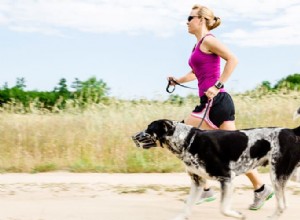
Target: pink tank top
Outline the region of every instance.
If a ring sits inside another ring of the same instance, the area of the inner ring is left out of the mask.
[[[189,60],[189,64],[196,76],[198,81],[199,97],[203,96],[207,89],[214,85],[216,82],[220,77],[220,58],[218,55],[214,54],[210,54],[203,52],[200,50],[200,46],[206,36],[210,35],[214,36],[212,34],[208,34],[203,37],[195,47],[192,52]],[[222,89],[221,88],[220,92],[224,92],[226,90]]]

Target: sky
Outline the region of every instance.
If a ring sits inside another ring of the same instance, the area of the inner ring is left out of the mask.
[[[300,72],[300,0],[203,0],[199,1],[183,0],[0,0],[0,87],[7,83],[9,87],[14,86],[17,78],[25,78],[26,90],[51,91],[63,77],[71,85],[77,78],[82,81],[95,77],[104,81],[110,89],[109,96],[125,99],[164,99],[170,95],[165,91],[168,76],[180,77],[190,71],[188,60],[192,49],[197,39],[188,33],[186,23],[193,4],[200,4],[208,7],[213,10],[215,15],[221,18],[222,24],[211,32],[238,57],[239,63],[229,79],[225,86],[228,92],[242,92],[253,89],[264,81],[269,81],[273,86],[278,81],[289,75]],[[177,87],[174,93],[183,96],[190,94],[197,95],[198,91]],[[196,87],[196,82],[192,82],[185,85]]]

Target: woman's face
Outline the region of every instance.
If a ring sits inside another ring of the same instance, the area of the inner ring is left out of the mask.
[[[199,11],[195,10],[192,10],[189,17],[188,18],[187,24],[188,28],[188,32],[192,34],[195,34],[197,30],[200,30],[201,24],[201,19],[198,17],[197,12]]]

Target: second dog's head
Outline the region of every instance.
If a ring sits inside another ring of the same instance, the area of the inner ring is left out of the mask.
[[[293,118],[294,120],[300,117],[300,106],[298,110],[294,112]]]
[[[161,119],[163,120],[158,120],[154,121],[148,125],[147,129],[138,133],[133,136],[132,137],[132,138],[135,143],[137,147],[141,147],[145,149],[148,149],[152,147],[156,147],[158,142],[162,147],[163,145],[166,137],[169,136],[173,135],[175,128],[175,124],[173,121],[165,119]]]

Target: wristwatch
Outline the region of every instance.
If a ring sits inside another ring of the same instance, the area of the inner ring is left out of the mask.
[[[218,81],[213,85],[218,89],[220,89],[224,88],[224,84],[222,82]]]

